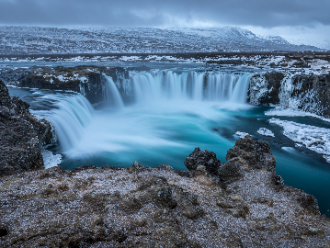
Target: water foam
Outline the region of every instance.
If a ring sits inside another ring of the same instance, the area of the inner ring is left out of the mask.
[[[190,146],[191,137],[196,137],[213,142],[217,139],[216,135],[207,129],[208,121],[216,122],[227,117],[218,108],[240,108],[246,105],[246,98],[250,75],[246,73],[205,72],[187,71],[182,72],[170,71],[152,71],[150,72],[131,72],[129,79],[122,83],[114,82],[111,77],[105,76],[106,84],[102,86],[104,109],[95,111],[86,98],[81,95],[62,100],[57,104],[58,108],[49,119],[55,127],[61,147],[61,151],[67,158],[80,158],[103,154],[108,157],[115,156],[118,151],[139,151],[143,153],[147,148],[149,156],[152,152],[156,156],[162,156],[162,148]]]

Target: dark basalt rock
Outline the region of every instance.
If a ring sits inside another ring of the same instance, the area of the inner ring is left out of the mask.
[[[43,160],[40,149],[40,144],[44,142],[48,142],[52,136],[49,122],[45,120],[40,121],[33,116],[28,109],[30,105],[16,97],[10,98],[6,85],[0,80],[0,162],[1,160],[0,169],[0,176],[9,174],[16,171],[26,170],[39,168],[43,168]]]
[[[272,171],[276,168],[276,158],[272,155],[270,147],[268,143],[264,141],[259,141],[255,140],[250,136],[248,135],[244,138],[236,141],[235,146],[228,150],[226,157],[228,161],[234,158],[240,158],[246,161],[248,166],[252,168],[261,169],[266,169]]]
[[[260,101],[261,104],[277,104],[280,102],[279,95],[279,91],[281,84],[282,79],[283,81],[284,75],[285,74],[278,72],[274,71],[272,72],[266,73],[264,76],[268,82],[267,89],[269,90],[269,94],[266,96],[261,98]]]
[[[195,149],[190,155],[186,157],[186,159],[184,163],[188,169],[189,170],[196,170],[199,165],[205,166],[207,172],[214,175],[217,175],[218,171],[218,169],[221,163],[219,159],[217,158],[215,153],[207,150],[200,150],[200,148],[195,148]]]

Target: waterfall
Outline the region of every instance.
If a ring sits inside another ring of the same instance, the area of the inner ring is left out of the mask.
[[[119,109],[124,107],[124,104],[121,96],[112,78],[108,76],[105,75],[106,81],[105,85],[103,85],[102,94],[103,92],[103,99],[106,107],[114,108]]]
[[[92,121],[92,117],[94,114],[94,110],[92,106],[85,97],[80,95],[76,95],[73,97],[61,100],[57,105],[57,108],[54,112],[49,118],[56,130],[57,135],[63,150],[67,151],[73,146],[78,143],[86,126]]]
[[[85,147],[84,153],[92,149],[89,139],[94,139],[99,136],[99,142],[94,142],[92,146],[95,148],[103,144],[103,149],[108,146],[102,143],[102,139],[113,140],[116,136],[116,132],[120,133],[121,128],[126,125],[132,126],[125,118],[125,113],[134,110],[130,115],[139,116],[141,109],[151,109],[157,113],[163,111],[184,108],[189,111],[194,111],[195,108],[202,109],[200,102],[229,102],[230,104],[223,104],[230,107],[237,105],[246,103],[247,89],[249,85],[250,74],[246,73],[230,73],[214,71],[209,72],[187,71],[175,71],[165,70],[163,71],[139,72],[131,72],[129,79],[119,85],[120,91],[115,83],[111,77],[104,75],[106,82],[102,87],[104,109],[97,114],[92,106],[84,96],[78,95],[60,100],[54,113],[50,116],[50,120],[55,127],[62,150],[65,151],[68,156],[72,156],[74,148],[81,147]],[[118,125],[110,129],[111,125],[106,118],[115,116],[123,119]],[[129,99],[129,103],[137,106],[134,108],[125,108],[124,100]],[[109,150],[118,149],[125,146],[118,145],[115,145]],[[141,131],[137,128],[131,136],[133,136]],[[145,136],[153,129],[150,126]],[[108,111],[109,108],[122,111]],[[95,124],[95,119],[99,120],[100,124]],[[101,116],[106,119],[100,121]],[[133,126],[139,126],[136,122]],[[122,139],[121,135],[118,140]]]
[[[152,103],[169,100],[174,101],[172,100],[214,101],[220,102],[224,101],[228,101],[236,103],[245,103],[249,84],[250,74],[246,73],[241,74],[220,72],[203,72],[189,71],[185,72],[163,71],[158,71],[154,72],[130,72],[130,82],[127,87],[133,88],[124,92],[133,92],[133,96],[135,103]]]

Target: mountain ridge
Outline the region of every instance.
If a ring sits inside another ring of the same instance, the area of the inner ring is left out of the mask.
[[[293,51],[321,51],[317,47],[305,45],[295,45],[278,36],[261,37],[246,29],[234,27],[210,28],[161,29],[157,28],[77,28],[26,27],[20,26],[2,26],[0,29],[0,54],[7,55],[42,54],[93,53],[157,53],[208,52],[256,52]]]

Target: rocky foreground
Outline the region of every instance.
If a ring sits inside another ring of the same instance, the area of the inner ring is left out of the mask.
[[[40,145],[51,138],[49,123],[45,120],[41,122],[28,112],[28,104],[16,98],[10,98],[6,87],[0,80],[0,247],[330,247],[330,220],[320,215],[316,199],[300,190],[284,185],[282,179],[275,171],[276,161],[267,143],[255,140],[249,136],[237,141],[234,147],[229,150],[226,157],[227,162],[223,163],[217,158],[215,153],[197,148],[187,157],[185,164],[188,170],[179,172],[168,165],[162,165],[152,168],[146,168],[136,162],[129,168],[95,168],[89,165],[69,172],[55,166],[44,171]]]
[[[225,163],[221,163],[212,152],[197,149],[184,161],[189,171],[177,171],[168,165],[162,165],[152,168],[145,168],[136,162],[129,168],[96,168],[88,166],[66,172],[59,167],[20,173],[0,178],[0,247],[7,247],[330,247],[330,220],[319,214],[317,203],[314,197],[294,188],[284,185],[280,176],[276,175],[275,169],[276,161],[266,142],[253,140],[249,135],[236,142],[235,146],[228,151]]]

